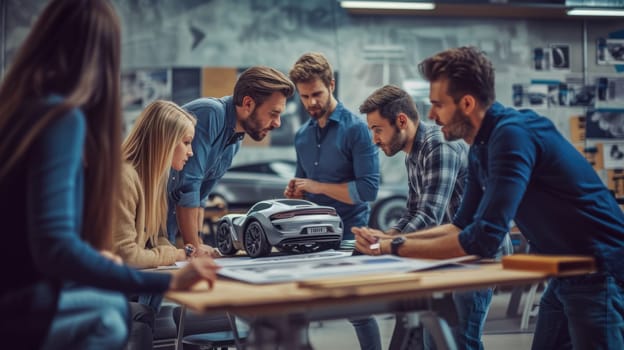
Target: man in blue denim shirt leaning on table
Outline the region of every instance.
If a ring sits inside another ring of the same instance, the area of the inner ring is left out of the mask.
[[[192,142],[193,156],[181,171],[171,171],[168,185],[169,201],[167,229],[169,240],[175,244],[176,236],[179,231],[185,243],[193,246],[193,255],[212,255],[216,252],[209,246],[202,244],[198,234],[203,222],[203,208],[210,192],[216,183],[229,168],[245,134],[257,141],[263,140],[269,131],[280,126],[280,117],[285,108],[286,100],[294,94],[294,85],[284,74],[272,68],[263,66],[254,66],[244,71],[237,80],[233,95],[220,98],[201,98],[188,103],[182,107],[197,118],[195,137]]]
[[[374,91],[360,106],[360,112],[366,114],[368,125],[373,134],[373,141],[387,156],[392,157],[401,151],[405,153],[405,164],[408,175],[409,194],[407,202],[407,210],[396,224],[385,231],[387,235],[396,236],[429,227],[451,222],[459,207],[468,175],[467,159],[468,145],[462,140],[446,141],[439,126],[422,122],[412,97],[405,90],[393,85],[387,85]],[[444,302],[453,306],[434,310],[442,314],[446,313],[451,317],[457,314],[457,324],[452,329],[460,349],[483,350],[481,335],[492,297],[492,287],[481,290],[453,292]],[[424,343],[426,349],[434,349],[432,338],[425,332]],[[396,327],[391,346],[395,342],[400,342],[404,336]],[[505,241],[511,245],[507,236]]]
[[[306,53],[299,58],[289,73],[291,79],[295,84],[303,105],[312,118],[298,130],[295,139],[297,165],[295,178],[290,181],[285,190],[284,195],[289,198],[305,198],[318,204],[335,207],[343,222],[343,248],[352,248],[353,237],[351,227],[367,225],[370,212],[369,201],[375,200],[379,186],[379,165],[378,150],[371,142],[371,137],[366,124],[361,118],[350,111],[333,96],[335,82],[332,68],[325,57],[319,53]],[[372,316],[349,320],[354,326],[362,349],[381,349],[381,344],[378,325]]]
[[[402,256],[429,258],[447,258],[471,254],[490,257],[494,254],[513,220],[527,239],[533,253],[560,255],[590,255],[596,259],[599,272],[581,276],[551,278],[542,296],[532,349],[622,349],[624,329],[622,287],[624,280],[624,215],[613,196],[584,157],[558,132],[552,122],[530,110],[513,110],[495,102],[494,83],[494,70],[491,63],[481,51],[471,46],[445,50],[419,64],[420,73],[430,82],[430,98],[432,105],[429,117],[441,126],[447,140],[463,139],[470,144],[468,182],[460,208],[451,223],[408,234],[404,244],[392,244],[392,237],[364,227],[354,229],[357,250],[374,255],[393,252]],[[379,249],[371,249],[370,245],[379,239]]]

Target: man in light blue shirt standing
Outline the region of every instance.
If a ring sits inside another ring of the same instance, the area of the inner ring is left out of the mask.
[[[220,98],[201,98],[190,102],[182,107],[197,118],[195,137],[191,143],[194,155],[180,172],[172,171],[168,182],[169,203],[167,228],[169,240],[175,243],[177,232],[181,234],[185,244],[192,244],[196,255],[213,255],[213,249],[201,243],[198,233],[203,224],[203,208],[212,189],[217,182],[229,168],[245,134],[257,141],[263,140],[269,131],[280,126],[280,115],[284,111],[286,100],[294,94],[294,85],[284,74],[272,68],[261,66],[255,66],[244,71],[237,80],[233,95]]]
[[[305,198],[318,204],[335,207],[343,222],[343,242],[353,240],[351,228],[368,224],[370,209],[368,201],[375,200],[379,186],[379,163],[377,147],[370,142],[371,138],[367,125],[360,117],[346,109],[333,95],[335,84],[332,67],[321,53],[307,53],[301,56],[289,73],[291,79],[295,84],[303,105],[311,117],[310,121],[302,126],[295,136],[295,145],[297,157],[297,166],[295,178],[290,181],[284,193],[287,198]],[[369,317],[350,320],[354,326],[362,349],[381,349],[379,330],[375,318]]]

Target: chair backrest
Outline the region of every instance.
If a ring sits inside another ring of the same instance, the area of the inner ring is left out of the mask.
[[[186,309],[184,323],[184,336],[196,334],[229,331],[233,331],[226,313],[218,313],[200,314]],[[180,316],[182,312],[182,307],[175,307],[173,311],[173,318],[177,329],[179,326]]]
[[[238,331],[235,318],[230,318],[226,313],[206,314],[200,314],[187,310],[182,307],[176,307],[173,311],[173,317],[177,330],[176,349],[198,350],[207,348],[214,349],[218,348],[225,349],[233,346],[237,349],[244,349],[247,334],[246,330]]]

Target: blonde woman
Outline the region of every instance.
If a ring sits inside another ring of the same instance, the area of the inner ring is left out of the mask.
[[[196,122],[192,116],[173,102],[158,100],[147,106],[136,122],[122,146],[123,158],[121,184],[121,197],[118,205],[117,216],[118,222],[114,229],[114,250],[127,264],[139,268],[152,268],[162,265],[169,265],[186,259],[185,251],[172,245],[165,236],[167,211],[166,187],[170,169],[181,170],[193,154],[191,146]]]

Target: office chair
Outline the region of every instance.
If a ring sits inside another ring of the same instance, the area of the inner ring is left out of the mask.
[[[173,317],[178,332],[177,345],[177,350],[203,350],[208,349],[215,350],[219,348],[223,350],[232,347],[243,350],[245,341],[247,337],[247,331],[238,330],[233,316],[228,315],[227,313],[205,314],[199,314],[191,311],[187,311],[185,307],[180,306],[173,309]]]

